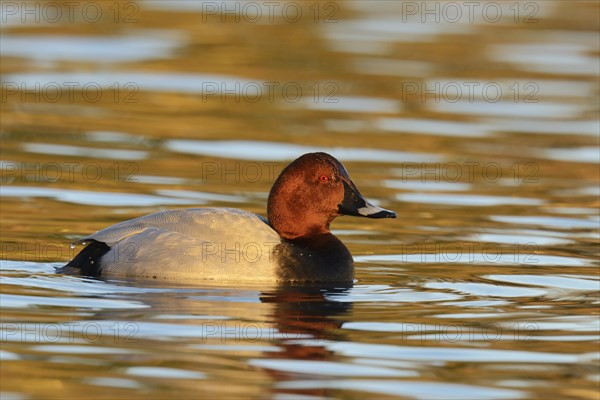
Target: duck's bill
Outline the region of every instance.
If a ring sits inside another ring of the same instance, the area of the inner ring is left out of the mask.
[[[367,202],[365,207],[360,208],[357,210],[359,215],[369,218],[396,218],[396,212],[382,208],[371,204]]]
[[[376,206],[368,202],[360,193],[353,184],[344,181],[344,199],[338,206],[339,213],[343,215],[361,216],[369,218],[396,218],[396,213],[392,211]]]

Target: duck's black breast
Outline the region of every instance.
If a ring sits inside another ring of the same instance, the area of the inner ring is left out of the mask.
[[[278,280],[288,282],[353,282],[354,275],[353,259],[350,252],[342,242],[332,234],[328,233],[309,237],[283,241],[275,247],[275,258],[278,265]]]

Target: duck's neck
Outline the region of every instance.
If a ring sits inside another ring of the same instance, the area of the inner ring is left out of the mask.
[[[269,224],[282,238],[293,241],[296,240],[301,240],[326,235],[332,235],[329,226],[331,221],[327,221],[311,220],[310,216],[300,213],[293,216],[269,215]]]
[[[272,191],[269,197],[268,204],[268,221],[270,226],[284,239],[293,240],[301,238],[305,238],[327,234],[330,234],[330,224],[334,218],[324,213],[320,213],[314,209],[314,204],[309,204],[313,199],[308,198],[298,195],[294,196],[278,195]]]

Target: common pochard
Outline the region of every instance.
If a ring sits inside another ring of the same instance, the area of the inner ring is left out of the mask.
[[[277,178],[269,194],[267,208],[268,220],[256,214],[232,208],[194,208],[159,212],[113,225],[81,239],[73,244],[88,244],[73,260],[56,272],[107,277],[134,277],[180,281],[186,280],[298,282],[352,282],[354,275],[353,259],[348,249],[330,230],[330,224],[337,216],[348,215],[372,218],[396,218],[395,213],[367,202],[350,178],[345,168],[337,159],[326,153],[309,153],[303,155],[288,165]]]

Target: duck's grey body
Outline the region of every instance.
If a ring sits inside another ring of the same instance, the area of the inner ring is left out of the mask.
[[[345,245],[332,235],[326,235],[311,246],[284,240],[270,227],[265,219],[257,214],[230,208],[193,208],[159,212],[119,223],[78,240],[74,244],[89,244],[77,257],[57,272],[109,277],[133,277],[174,281],[207,280],[247,282],[351,282],[353,278],[353,260]]]
[[[92,265],[97,262],[96,275],[121,277],[139,277],[174,280],[197,279],[223,280],[244,278],[244,280],[276,280],[276,266],[275,255],[277,246],[281,243],[279,235],[258,215],[240,210],[223,208],[195,208],[160,212],[116,224],[79,240],[74,244],[84,244],[88,242],[97,242],[105,244],[109,249],[97,260],[91,259]],[[82,268],[76,265],[68,265],[65,268]],[[66,269],[61,272],[71,271]]]

